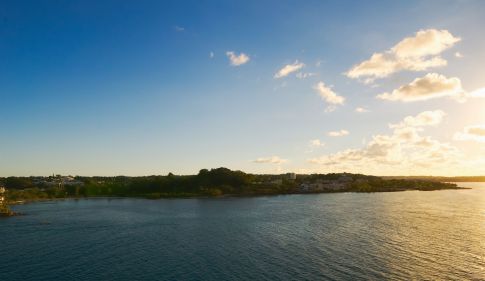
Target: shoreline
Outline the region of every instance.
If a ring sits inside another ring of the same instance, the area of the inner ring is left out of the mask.
[[[54,198],[45,198],[26,200],[18,200],[14,202],[8,202],[8,206],[15,206],[34,203],[50,202],[70,200],[100,199],[143,199],[147,200],[176,199],[214,199],[237,198],[266,197],[274,196],[299,195],[312,195],[325,194],[348,193],[363,193],[367,194],[374,193],[388,193],[412,191],[432,192],[433,191],[458,190],[468,190],[474,188],[466,187],[458,187],[454,188],[448,188],[428,190],[410,189],[391,190],[381,191],[335,191],[313,192],[299,192],[283,193],[239,194],[227,194],[215,196],[202,195],[186,196],[170,196],[153,198],[149,196],[98,196],[76,197]],[[21,214],[13,212],[15,216]]]

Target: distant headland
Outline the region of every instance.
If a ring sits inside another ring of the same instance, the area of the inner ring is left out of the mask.
[[[0,217],[7,217],[16,215],[16,213],[10,210],[7,203],[5,196],[6,190],[3,186],[0,186]]]
[[[382,177],[345,173],[317,174],[301,174],[289,173],[276,175],[268,174],[251,174],[224,168],[203,169],[196,175],[175,175],[171,173],[163,176],[159,175],[136,177],[121,176],[111,177],[98,177],[68,176],[54,175],[46,177],[10,177],[0,178],[0,210],[5,215],[12,214],[6,205],[41,200],[45,200],[61,198],[118,197],[140,197],[153,199],[162,198],[217,197],[226,196],[245,196],[344,192],[390,192],[412,190],[427,191],[449,189],[462,189],[455,184],[445,183],[458,181],[452,178],[402,177]]]

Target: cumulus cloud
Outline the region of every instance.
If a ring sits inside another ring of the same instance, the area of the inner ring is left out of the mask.
[[[238,66],[242,65],[246,63],[250,60],[250,57],[244,53],[240,53],[238,56],[235,52],[231,51],[227,51],[226,54],[230,61],[230,64],[234,66]]]
[[[258,158],[255,160],[253,160],[254,163],[267,164],[283,164],[288,162],[288,160],[287,159],[283,159],[277,156],[272,156],[270,157],[264,157]]]
[[[337,131],[332,131],[328,133],[328,136],[335,137],[340,137],[344,136],[349,135],[349,132],[346,130],[341,130]]]
[[[393,128],[419,127],[431,126],[435,126],[441,123],[445,115],[446,115],[444,111],[440,110],[435,110],[433,111],[426,111],[419,114],[415,116],[408,116],[403,119],[400,123],[396,124],[391,124],[390,127]]]
[[[363,107],[357,107],[355,110],[355,112],[360,113],[367,113],[371,111]]]
[[[430,55],[437,55],[447,49],[451,47],[456,43],[460,41],[461,39],[452,35],[448,30],[443,30],[430,29],[426,30],[422,30],[418,31],[414,37],[409,37],[404,39],[392,48],[391,51],[399,57],[422,57]]]
[[[388,92],[375,96],[379,99],[393,101],[409,102],[422,101],[439,98],[448,97],[460,102],[464,102],[469,98],[485,98],[485,88],[480,88],[468,93],[462,86],[461,80],[456,77],[452,77],[448,78],[443,75],[435,73],[428,73],[423,77],[417,78],[410,83],[406,85],[401,86],[397,89],[394,90],[390,93]]]
[[[441,110],[420,113],[415,116],[408,116],[401,121],[399,126],[391,125],[392,133],[388,135],[375,135],[364,147],[356,149],[348,149],[332,154],[310,159],[307,162],[325,166],[351,168],[355,170],[366,171],[370,169],[377,168],[381,171],[390,167],[415,169],[416,167],[421,168],[425,167],[429,168],[456,162],[460,154],[456,148],[447,143],[443,143],[428,136],[421,136],[420,134],[425,126],[431,126],[440,123],[444,114]]]
[[[305,64],[300,62],[297,60],[292,64],[290,64],[286,65],[277,72],[274,76],[275,79],[277,79],[285,77],[292,73],[297,71],[301,69],[305,66]]]
[[[375,79],[386,77],[396,72],[405,70],[412,71],[424,71],[431,68],[445,66],[448,62],[440,56],[442,52],[451,47],[462,39],[452,35],[448,30],[427,29],[418,31],[413,37],[406,37],[390,49],[382,53],[374,53],[369,59],[358,64],[352,67],[346,74],[351,79],[363,78],[365,83],[372,83]]]
[[[444,97],[451,97],[462,101],[466,95],[459,78],[455,77],[448,78],[443,75],[435,73],[428,73],[423,77],[417,78],[409,84],[401,86],[390,93],[386,92],[377,96],[378,99],[394,101],[410,102],[427,100]]]
[[[314,88],[322,99],[330,105],[326,110],[328,112],[335,110],[337,104],[338,105],[343,105],[345,101],[344,97],[340,96],[331,89],[331,87],[327,87],[324,82],[320,82],[314,86]]]
[[[473,126],[468,126],[463,129],[463,132],[458,132],[454,135],[454,139],[456,140],[463,141],[470,141],[485,142],[485,125],[471,125]]]

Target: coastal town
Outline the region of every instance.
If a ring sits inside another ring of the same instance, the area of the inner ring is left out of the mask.
[[[171,173],[163,176],[159,175],[138,177],[119,176],[113,177],[91,177],[55,175],[44,177],[37,176],[27,177],[14,177],[0,178],[0,207],[3,214],[9,214],[8,204],[21,204],[26,202],[64,198],[115,197],[140,197],[152,199],[165,198],[179,198],[202,197],[275,195],[290,194],[302,194],[348,192],[383,192],[413,190],[420,190],[424,191],[446,189],[458,189],[456,185],[433,180],[407,179],[387,179],[379,177],[359,174],[341,173],[319,174],[304,174],[288,173],[276,175],[270,174],[250,174],[225,168],[218,168],[214,169],[201,169],[197,175],[175,175]]]

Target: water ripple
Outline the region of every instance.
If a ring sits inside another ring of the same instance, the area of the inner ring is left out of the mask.
[[[121,199],[71,200],[15,206],[17,210],[29,215],[0,221],[0,280],[290,280],[485,280],[485,186],[470,190],[458,191],[304,195],[249,198],[162,200]]]

